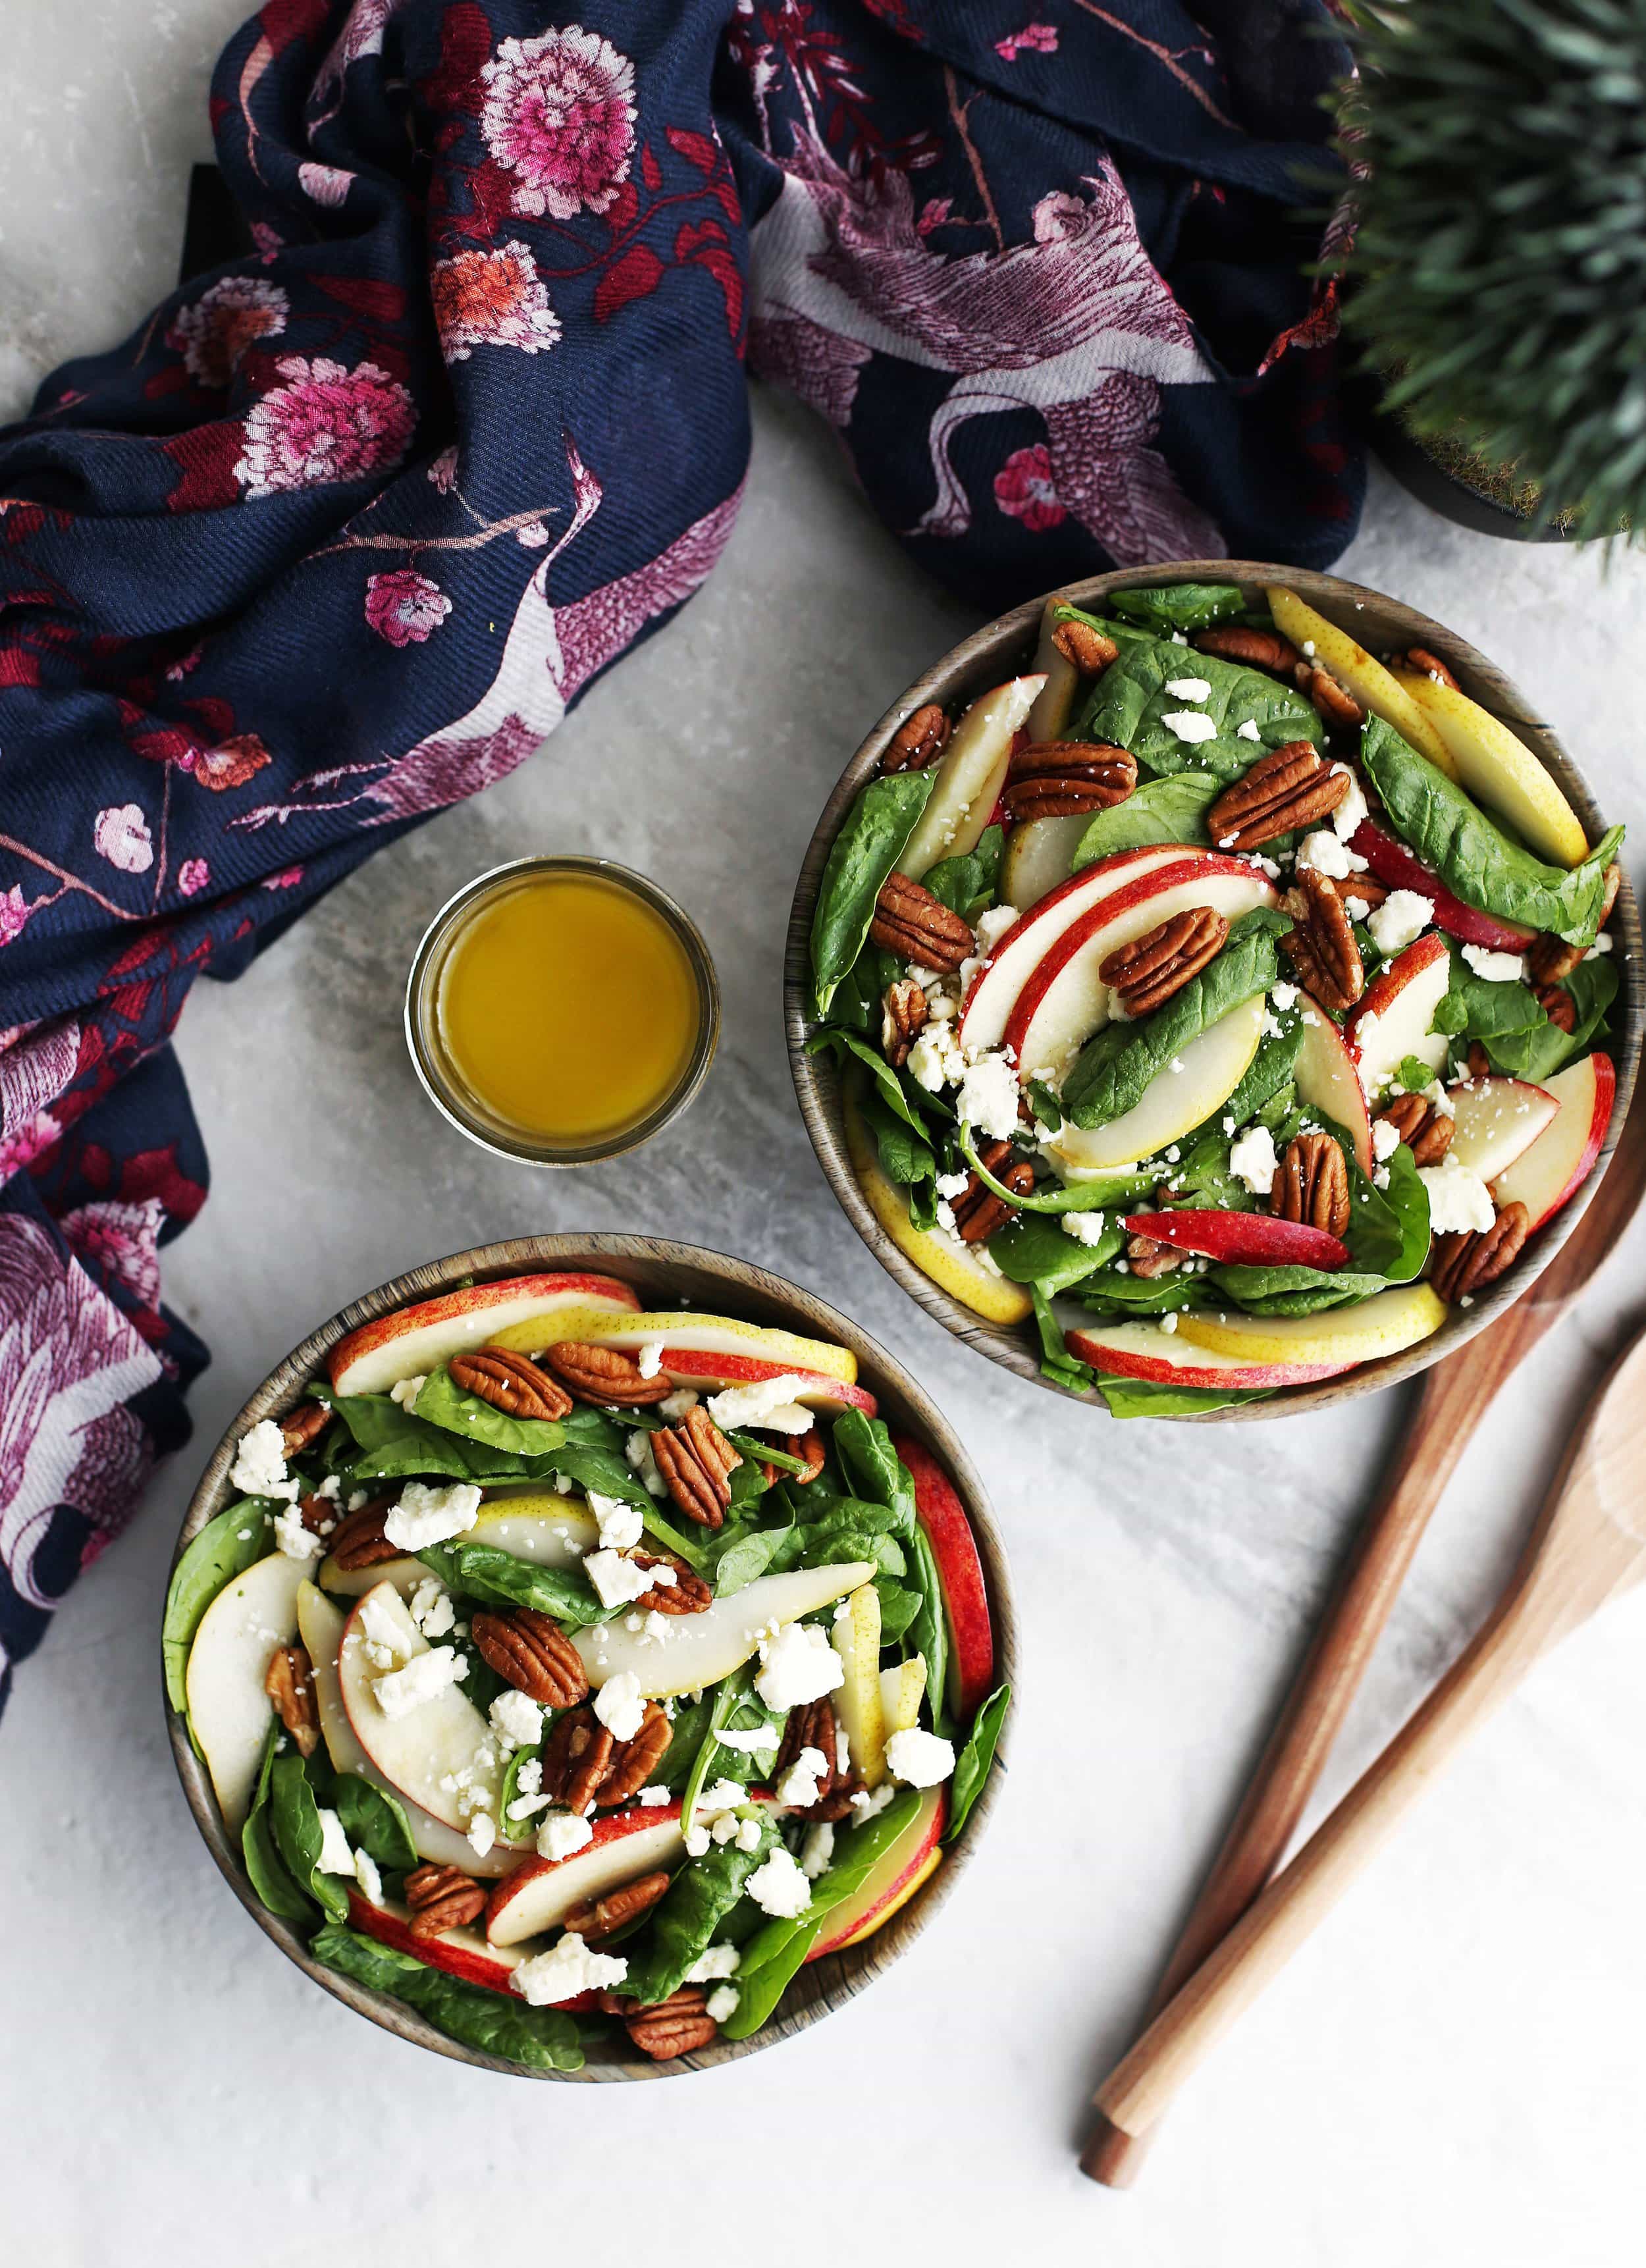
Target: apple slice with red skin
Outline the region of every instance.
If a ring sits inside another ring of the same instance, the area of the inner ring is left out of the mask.
[[[1362,821],[1351,840],[1350,848],[1366,860],[1372,876],[1391,889],[1412,890],[1433,902],[1435,924],[1462,942],[1523,955],[1536,938],[1536,931],[1465,905],[1408,847],[1371,819]],[[1353,893],[1352,876],[1346,886]]]
[[[456,1683],[400,1718],[387,1715],[375,1697],[375,1678],[383,1672],[367,1653],[366,1630],[373,1625],[394,1631],[395,1666],[397,1669],[430,1649],[394,1586],[385,1581],[364,1595],[346,1619],[338,1653],[338,1679],[342,1702],[353,1734],[376,1769],[393,1788],[452,1830],[465,1829],[469,1813],[458,1804],[459,1774],[468,1773],[461,1786],[481,1798],[479,1806],[495,1817],[503,1774],[496,1740],[484,1719]]]
[[[1354,1367],[1354,1361],[1274,1363],[1192,1346],[1155,1324],[1134,1321],[1072,1329],[1065,1334],[1070,1352],[1101,1371],[1124,1377],[1190,1388],[1257,1389],[1310,1383]]]
[[[920,1803],[910,1824],[870,1869],[858,1890],[827,1914],[818,1938],[805,1957],[807,1965],[865,1939],[889,1920],[929,1877],[941,1859],[940,1843],[948,1813],[947,1788],[941,1786],[920,1791]],[[837,1837],[845,1836],[849,1854],[851,1828],[837,1829]]]
[[[492,1889],[485,1913],[485,1938],[493,1946],[511,1946],[557,1927],[572,1907],[651,1872],[672,1869],[684,1855],[680,1803],[677,1799],[667,1806],[612,1812],[592,1820],[593,1841],[558,1860],[530,1855]]]
[[[1369,1111],[1354,1062],[1339,1027],[1312,995],[1300,989],[1297,1006],[1303,1020],[1303,1038],[1294,1071],[1299,1102],[1318,1111],[1349,1134],[1360,1169],[1370,1179],[1375,1165]]]
[[[1343,1034],[1363,1092],[1369,1099],[1380,1095],[1406,1058],[1415,1057],[1438,1074],[1449,1051],[1447,1035],[1431,1031],[1434,1014],[1450,983],[1450,954],[1443,939],[1431,932],[1419,937],[1377,975],[1347,1019]]]
[[[1321,1270],[1340,1270],[1349,1259],[1348,1248],[1337,1237],[1311,1225],[1261,1213],[1214,1209],[1177,1211],[1127,1216],[1123,1224],[1126,1230],[1180,1249],[1229,1264],[1265,1267],[1303,1266]]]
[[[1453,1112],[1450,1153],[1488,1184],[1506,1171],[1546,1130],[1561,1107],[1557,1097],[1540,1086],[1505,1076],[1494,1075],[1453,1085],[1446,1090]]]
[[[646,1348],[657,1348],[660,1371],[675,1386],[707,1393],[785,1376],[797,1379],[793,1398],[832,1418],[853,1407],[872,1417],[877,1406],[872,1395],[855,1385],[856,1360],[848,1349],[730,1317],[677,1313],[638,1313],[619,1316],[573,1310],[548,1314],[497,1333],[493,1344],[535,1357],[563,1342],[582,1342],[638,1355]]]
[[[778,1377],[793,1377],[797,1382],[793,1393],[795,1402],[832,1419],[852,1408],[872,1418],[878,1405],[873,1394],[853,1383],[786,1368],[784,1365],[746,1357],[706,1354],[687,1348],[665,1344],[660,1366],[677,1388],[692,1388],[707,1396],[724,1388],[757,1383]]]
[[[965,1510],[946,1472],[920,1444],[906,1437],[894,1437],[893,1447],[913,1479],[918,1519],[931,1547],[949,1629],[950,1644],[945,1693],[951,1713],[960,1722],[969,1721],[993,1686],[994,1649],[985,1582],[981,1560]]]
[[[330,1351],[328,1368],[334,1391],[345,1395],[386,1392],[402,1379],[425,1373],[454,1354],[491,1342],[506,1327],[565,1306],[615,1311],[638,1309],[639,1299],[628,1285],[607,1276],[580,1271],[539,1274],[472,1285],[379,1318],[346,1335]]]
[[[1558,1114],[1542,1133],[1491,1185],[1491,1195],[1500,1209],[1517,1202],[1525,1204],[1530,1217],[1529,1234],[1542,1226],[1583,1184],[1599,1155],[1615,1101],[1615,1068],[1607,1055],[1595,1052],[1549,1078],[1544,1086],[1558,1105]]]

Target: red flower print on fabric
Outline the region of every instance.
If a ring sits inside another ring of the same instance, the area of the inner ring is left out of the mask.
[[[493,251],[468,250],[435,263],[430,276],[434,313],[444,357],[448,363],[467,359],[478,346],[513,347],[531,354],[554,347],[562,332],[527,245],[512,239]]]
[[[452,600],[431,578],[410,568],[374,574],[367,581],[365,600],[365,620],[373,631],[395,647],[425,642],[452,612]]]
[[[284,332],[290,310],[287,294],[280,286],[262,276],[230,276],[211,285],[196,302],[176,312],[166,333],[167,343],[182,353],[188,372],[201,386],[226,389],[247,350],[255,342]]]
[[[488,90],[480,122],[485,143],[497,163],[514,176],[510,202],[516,213],[568,220],[582,210],[604,213],[628,177],[635,136],[634,73],[631,62],[599,34],[574,25],[526,40],[505,39],[480,74]]]
[[[246,493],[255,497],[357,477],[394,465],[403,456],[416,423],[416,408],[407,388],[369,361],[351,371],[328,358],[292,356],[281,358],[275,367],[284,382],[259,399],[246,416],[242,454],[233,470]]]
[[[993,483],[995,500],[1001,511],[1022,522],[1031,532],[1043,532],[1059,525],[1067,516],[1053,486],[1050,453],[1045,445],[1037,444],[1016,450],[996,474]]]

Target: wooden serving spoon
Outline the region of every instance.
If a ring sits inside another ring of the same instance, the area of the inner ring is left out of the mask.
[[[1646,1579],[1646,1336],[1643,1331],[1611,1367],[1576,1432],[1558,1477],[1502,1598],[1472,1645],[1392,1742],[1198,1970],[1105,2083],[1097,2099],[1111,2122],[1128,2133],[1150,2128],[1200,2061],[1320,1922],[1451,1754],[1540,1658],[1611,1599]]]
[[[1568,1310],[1614,1248],[1646,1192],[1646,1100],[1637,1100],[1625,1121],[1613,1157],[1565,1245],[1525,1294],[1488,1329],[1427,1373],[1412,1425],[1402,1437],[1397,1462],[1369,1514],[1216,1859],[1149,2006],[1149,2019],[1157,2015],[1246,1911],[1281,1863],[1369,1662],[1421,1536],[1469,1439],[1509,1373]],[[1079,2162],[1091,2179],[1112,2187],[1129,2187],[1140,2170],[1154,2136],[1122,2130],[1101,2113]]]

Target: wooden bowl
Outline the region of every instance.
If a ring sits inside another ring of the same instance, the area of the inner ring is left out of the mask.
[[[622,1278],[636,1289],[645,1307],[690,1305],[837,1341],[851,1351],[894,1432],[905,1432],[926,1447],[950,1476],[970,1519],[982,1559],[994,1637],[996,1682],[1016,1680],[1015,1618],[1003,1548],[982,1483],[957,1436],[912,1376],[868,1335],[830,1305],[781,1278],[724,1254],[666,1240],[592,1233],[521,1238],[474,1248],[410,1270],[363,1296],[316,1329],[255,1391],[213,1453],[185,1515],[173,1562],[203,1526],[231,1500],[227,1477],[240,1437],[254,1424],[292,1408],[336,1341],[363,1324],[467,1282],[534,1270],[588,1268]],[[965,1866],[999,1793],[1001,1755],[962,1833],[929,1882],[874,1937],[800,1970],[778,2012],[759,2032],[661,2066],[630,2047],[623,2033],[587,2043],[586,2066],[576,2073],[535,2073],[452,2041],[399,2001],[355,1983],[313,1960],[298,1932],[263,1908],[245,1874],[239,1846],[225,1830],[205,1769],[192,1749],[183,1721],[166,1705],[175,1764],[191,1810],[210,1852],[241,1904],[287,1956],[329,1993],[397,2036],[454,2059],[517,2077],[593,2081],[659,2078],[733,2061],[801,2031],[853,1997],[908,1948],[946,1900]]]
[[[1096,1388],[1076,1393],[1044,1377],[1032,1328],[989,1323],[926,1276],[886,1235],[860,1190],[846,1149],[838,1070],[830,1059],[808,1057],[809,934],[816,894],[833,838],[860,788],[875,773],[892,735],[915,708],[934,700],[952,711],[1031,663],[1044,602],[1037,599],[995,620],[955,648],[894,703],[851,758],[826,806],[805,855],[793,906],[786,948],[785,1018],[793,1079],[804,1121],[820,1163],[844,1211],[882,1264],[927,1312],[978,1352],[1034,1384],[1108,1410]],[[1258,563],[1212,560],[1122,571],[1065,586],[1060,595],[1097,612],[1114,590],[1185,581],[1235,582],[1257,600],[1269,585],[1284,585],[1375,652],[1422,645],[1445,660],[1467,694],[1510,726],[1545,762],[1594,842],[1605,826],[1582,773],[1512,681],[1473,646],[1427,615],[1375,591],[1325,574]],[[1260,1421],[1377,1391],[1428,1368],[1477,1334],[1524,1292],[1570,1233],[1615,1149],[1635,1083],[1642,1032],[1642,922],[1627,874],[1609,924],[1616,939],[1621,983],[1612,1014],[1618,1090],[1605,1145],[1583,1191],[1566,1205],[1505,1275],[1421,1344],[1331,1380],[1275,1391],[1265,1400],[1177,1420],[1185,1423]]]

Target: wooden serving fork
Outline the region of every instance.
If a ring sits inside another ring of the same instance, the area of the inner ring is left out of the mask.
[[[1115,2128],[1132,2135],[1151,2128],[1194,2069],[1314,1929],[1451,1754],[1540,1658],[1607,1602],[1646,1578],[1646,1336],[1643,1331],[1612,1366],[1585,1415],[1506,1592],[1478,1636],[1406,1726],[1164,2009],[1099,2091],[1097,2102]]]

